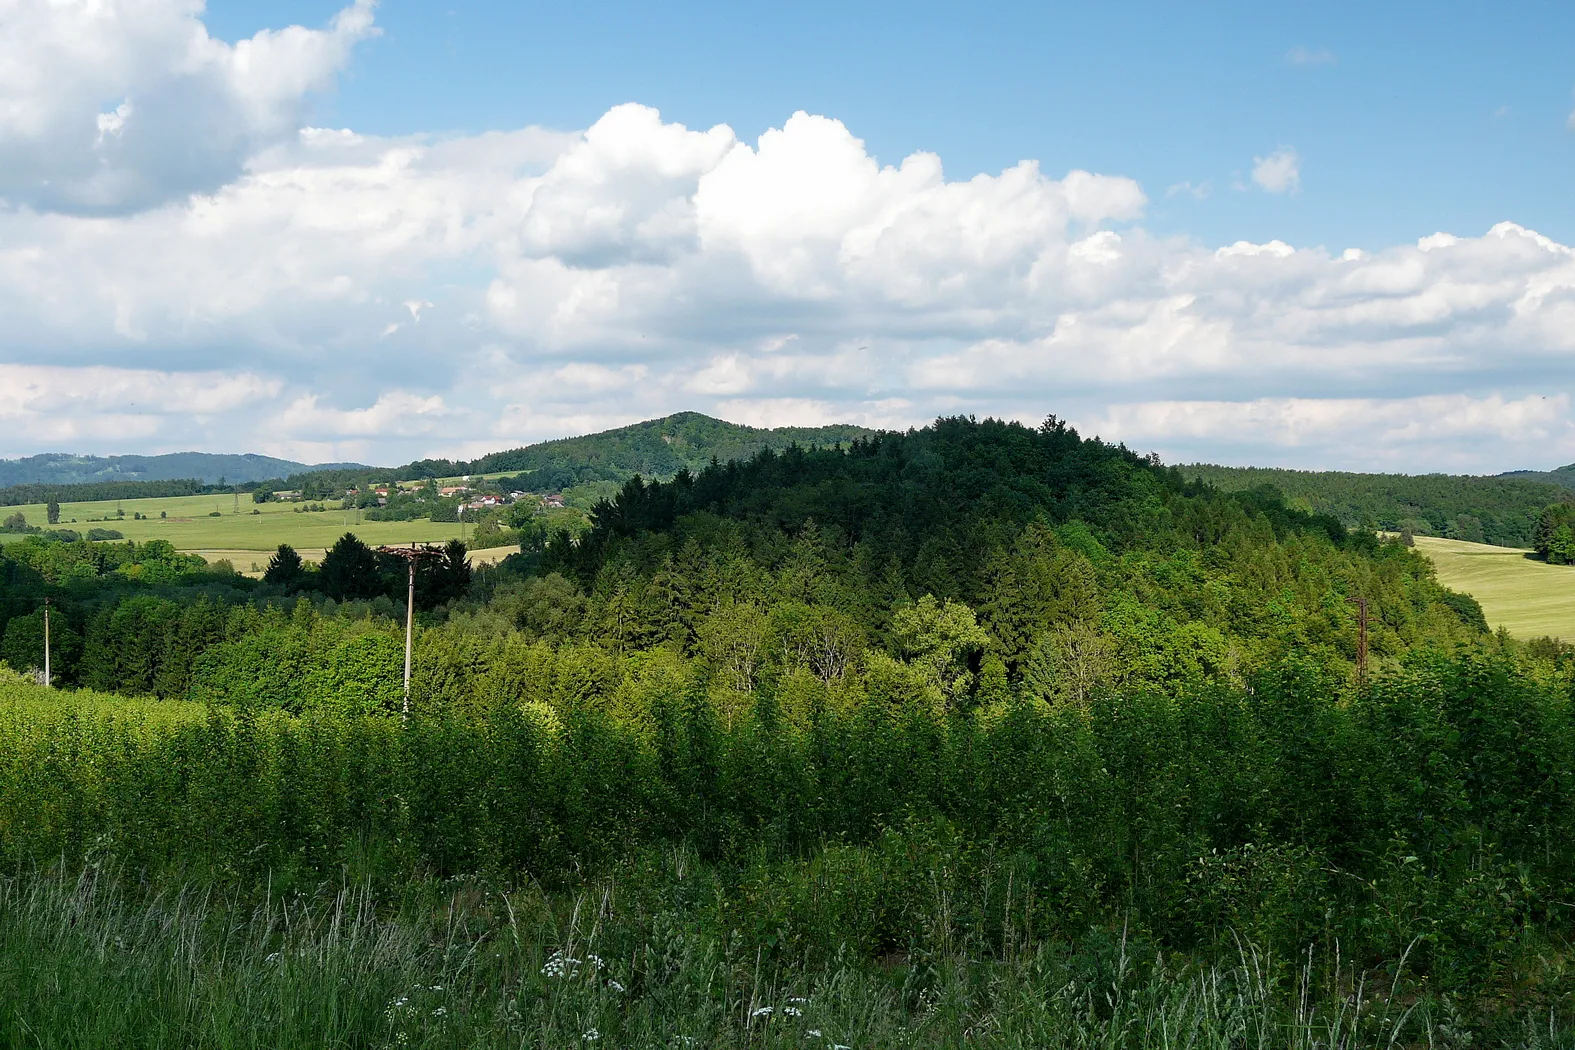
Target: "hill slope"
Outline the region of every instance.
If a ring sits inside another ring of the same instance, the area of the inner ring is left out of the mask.
[[[1530,547],[1537,516],[1547,504],[1570,498],[1569,490],[1544,480],[1548,475],[1483,477],[1479,476],[1374,474],[1194,464],[1179,467],[1186,477],[1206,482],[1225,491],[1241,491],[1269,485],[1281,492],[1292,505],[1312,512],[1331,514],[1347,525],[1394,531],[1407,527],[1419,535],[1431,535],[1511,547]],[[1575,487],[1575,474],[1572,470],[1571,487]]]
[[[1569,464],[1550,471],[1536,471],[1526,470],[1506,472],[1497,476],[1503,478],[1551,484],[1567,489],[1575,490],[1575,464]]]
[[[253,454],[232,455],[185,452],[151,456],[128,455],[103,457],[48,453],[12,460],[0,460],[0,487],[28,484],[82,484],[111,482],[198,479],[207,484],[217,483],[221,477],[228,483],[239,484],[281,477],[314,469],[331,469],[356,465],[350,464],[326,464],[315,467],[302,463]]]
[[[468,462],[429,460],[410,465],[416,475],[444,476],[459,473],[533,472],[532,487],[554,488],[590,481],[622,481],[636,474],[657,478],[670,478],[684,468],[696,473],[714,458],[721,462],[745,459],[764,449],[781,450],[795,444],[805,447],[846,443],[874,432],[851,424],[810,427],[757,428],[721,420],[694,412],[684,412],[594,434],[555,440],[490,454]]]
[[[1450,588],[1470,595],[1478,601],[1490,626],[1504,628],[1515,637],[1526,639],[1548,636],[1569,640],[1575,637],[1575,567],[1552,565],[1528,557],[1530,552],[1431,537],[1417,537],[1415,549],[1433,561],[1439,582]]]

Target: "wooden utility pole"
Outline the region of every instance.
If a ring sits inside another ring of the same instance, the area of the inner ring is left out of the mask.
[[[1367,674],[1368,652],[1368,603],[1366,597],[1351,597],[1346,600],[1356,605],[1358,610],[1358,634],[1357,677],[1358,685],[1365,684]]]
[[[411,685],[415,580],[417,563],[422,560],[441,557],[441,552],[428,546],[419,547],[413,544],[408,548],[384,546],[377,549],[381,553],[402,558],[407,562],[408,573],[407,614],[403,682],[402,721],[408,721]]]
[[[44,601],[43,616],[44,632],[44,687],[51,688],[50,617],[50,609],[51,599],[46,597]]]

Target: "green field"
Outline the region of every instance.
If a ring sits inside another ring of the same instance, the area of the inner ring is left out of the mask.
[[[1428,556],[1436,567],[1439,580],[1452,589],[1468,593],[1479,601],[1491,627],[1502,627],[1518,638],[1555,637],[1575,640],[1575,566],[1552,566],[1527,557],[1528,551],[1439,538],[1416,536],[1416,549]]]
[[[130,541],[167,540],[178,549],[231,559],[244,572],[251,553],[271,552],[281,543],[289,543],[306,555],[332,545],[345,531],[353,531],[369,544],[387,544],[442,541],[463,536],[460,523],[434,523],[425,519],[400,522],[372,522],[355,511],[300,512],[304,504],[279,502],[255,504],[248,495],[210,494],[195,496],[61,504],[61,527],[83,531],[95,527],[119,530]],[[6,517],[20,510],[32,525],[43,525],[47,517],[43,503],[4,509]],[[0,533],[0,543],[18,540],[22,535]],[[117,508],[125,510],[124,518],[116,518]],[[137,512],[145,515],[143,520],[132,519]]]

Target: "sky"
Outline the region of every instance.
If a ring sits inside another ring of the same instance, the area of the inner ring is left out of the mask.
[[[135,0],[0,1],[0,455],[204,450],[395,464],[430,455],[464,456],[692,409],[755,426],[841,422],[900,428],[959,413],[1037,421],[1050,414],[1168,461],[1486,473],[1575,462],[1575,8],[1568,4],[580,4]]]

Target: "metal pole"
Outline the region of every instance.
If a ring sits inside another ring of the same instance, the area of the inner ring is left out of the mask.
[[[1361,680],[1365,683],[1368,667],[1368,603],[1366,597],[1359,599],[1359,642],[1358,657]]]
[[[409,558],[408,566],[407,624],[404,669],[404,692],[402,710],[402,720],[408,721],[410,702],[413,630],[414,595],[416,558]]]
[[[1365,684],[1367,674],[1368,652],[1368,600],[1364,597],[1351,597],[1346,600],[1357,605],[1358,613],[1358,632],[1357,677],[1358,685]]]
[[[47,688],[51,687],[50,626],[50,599],[46,598],[44,604],[44,686]]]

